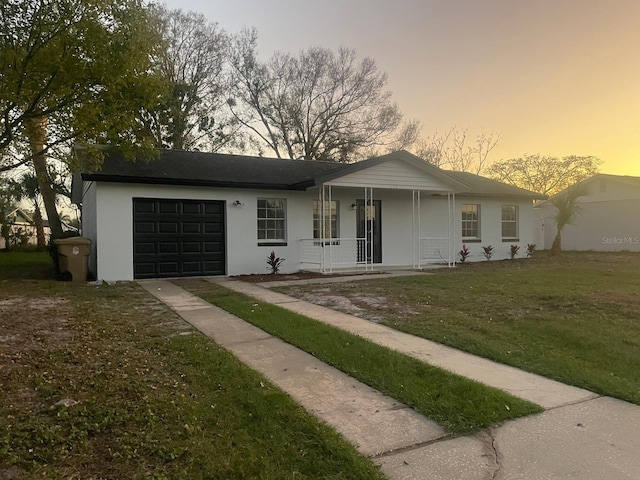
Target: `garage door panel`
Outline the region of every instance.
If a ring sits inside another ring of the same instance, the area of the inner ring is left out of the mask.
[[[148,263],[138,263],[134,265],[134,278],[150,278],[155,274],[156,270],[156,265],[153,261]]]
[[[172,221],[168,222],[166,221],[162,221],[158,223],[158,233],[165,234],[177,234],[179,231],[179,226],[177,221]]]
[[[226,255],[224,220],[224,201],[146,199],[134,199],[134,278],[171,277],[205,275],[221,275],[225,273]]]
[[[142,222],[143,221],[136,223],[135,226],[134,232],[137,233],[145,234],[147,233],[151,234],[156,233],[156,223],[154,222],[148,222],[150,221]]]
[[[199,216],[203,214],[202,202],[183,202],[182,207],[182,213],[185,215],[197,215]]]
[[[152,200],[144,199],[136,199],[139,201],[134,203],[134,212],[139,213],[155,213],[156,202]]]
[[[176,214],[176,215],[180,213],[180,202],[171,200],[171,201],[164,200],[158,202],[158,213],[163,214]]]
[[[158,262],[158,273],[162,276],[171,276],[176,275],[180,273],[179,264],[176,260],[172,262]]]
[[[178,254],[179,252],[179,244],[176,242],[160,242],[158,243],[159,249],[159,253],[162,254]]]
[[[201,253],[202,249],[202,245],[201,243],[191,242],[183,242],[182,245],[182,252],[186,254],[188,254]]]
[[[199,222],[182,222],[182,233],[185,234],[198,234],[202,232],[202,224]]]
[[[139,242],[135,244],[134,253],[138,255],[152,255],[156,254],[156,244],[153,242]]]

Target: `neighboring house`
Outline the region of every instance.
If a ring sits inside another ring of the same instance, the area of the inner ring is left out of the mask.
[[[15,208],[6,215],[8,229],[6,232],[0,222],[0,229],[3,235],[0,235],[0,249],[4,249],[7,247],[4,233],[8,234],[10,242],[16,245],[28,244],[37,245],[37,234],[35,224],[31,216],[21,208]],[[50,232],[47,224],[45,227],[45,235],[47,242],[49,237]]]
[[[562,250],[627,251],[640,251],[640,177],[597,174],[579,183],[587,194],[577,199],[580,211],[575,220],[574,224],[565,226],[562,233]],[[535,205],[535,219],[536,242],[539,248],[550,249],[557,231],[556,223],[553,218],[556,210],[549,199]]]
[[[471,248],[471,261],[482,259],[481,246],[493,244],[496,259],[508,257],[510,245],[533,243],[533,200],[546,197],[472,174],[444,171],[403,150],[353,164],[202,153],[167,150],[155,161],[126,162],[115,150],[108,150],[100,172],[76,172],[73,184],[73,202],[82,205],[82,234],[94,240],[89,269],[104,280],[203,275],[231,275],[267,272],[266,258],[272,250],[286,259],[280,270],[285,273],[302,270],[367,269],[397,267],[420,268],[433,262],[453,265],[463,242]]]

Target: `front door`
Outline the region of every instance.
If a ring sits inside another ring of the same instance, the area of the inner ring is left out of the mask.
[[[357,199],[357,213],[356,217],[357,227],[357,239],[363,239],[364,245],[358,247],[358,263],[382,263],[381,206],[381,200],[368,200],[365,209],[365,201],[362,199]]]

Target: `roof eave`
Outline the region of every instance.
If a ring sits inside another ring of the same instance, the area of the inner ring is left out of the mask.
[[[156,185],[171,185],[207,187],[249,189],[272,190],[306,190],[306,188],[297,184],[292,185],[275,183],[237,182],[225,182],[206,180],[147,177],[123,176],[114,175],[94,174],[82,173],[82,181],[93,181],[109,183],[143,184]]]

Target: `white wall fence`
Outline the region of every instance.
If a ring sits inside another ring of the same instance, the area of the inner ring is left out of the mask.
[[[428,264],[433,264],[444,263],[451,265],[454,261],[454,260],[451,254],[452,247],[450,237],[421,237],[419,240],[419,254],[416,267],[419,268],[423,265]]]

